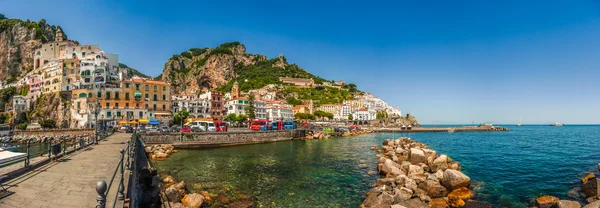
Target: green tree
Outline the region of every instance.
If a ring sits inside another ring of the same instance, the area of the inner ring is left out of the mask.
[[[381,119],[385,118],[385,115],[381,112],[377,112],[376,115],[376,119]]]
[[[286,99],[287,103],[292,105],[294,106],[303,104],[302,103],[302,101],[290,96],[291,97],[289,97]]]
[[[351,114],[348,115],[348,120],[352,121],[353,119],[353,115]]]
[[[355,92],[359,92],[356,85],[352,83],[347,85],[348,91],[353,93]]]
[[[186,120],[189,116],[189,112],[186,110],[181,110],[174,115],[173,119],[173,123],[176,124],[180,124]]]
[[[249,119],[255,119],[256,117],[255,113],[255,109],[254,102],[255,104],[254,96],[252,95],[250,95],[248,99],[248,106],[246,106],[245,110],[247,115]]]
[[[236,114],[228,114],[225,119],[227,121],[234,123],[238,122],[238,118]]]
[[[246,122],[244,121],[248,120],[248,116],[244,114],[238,114],[237,117],[237,121],[241,123]]]
[[[40,126],[43,128],[56,128],[56,121],[54,120],[45,119],[40,122]]]
[[[0,14],[0,20],[7,19],[5,15],[4,14]]]
[[[16,126],[16,128],[22,130],[26,130],[26,129],[28,125],[28,123],[26,122],[22,123],[21,123]]]

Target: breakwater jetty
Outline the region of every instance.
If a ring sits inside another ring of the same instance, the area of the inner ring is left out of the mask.
[[[428,132],[479,132],[502,131],[510,131],[510,128],[503,127],[499,126],[464,126],[460,127],[421,127],[403,128],[399,127],[391,128],[374,128],[372,132],[395,132],[405,133]]]
[[[470,199],[473,195],[470,186],[470,178],[461,172],[460,164],[446,155],[438,155],[435,150],[429,149],[425,144],[406,138],[401,138],[394,140],[388,139],[383,142],[381,150],[375,146],[371,148],[381,153],[377,155],[378,159],[378,169],[379,173],[382,177],[376,181],[376,186],[367,193],[366,198],[360,207],[365,208],[390,207],[394,208],[398,207],[459,207],[466,206],[475,207],[491,207],[491,204]]]

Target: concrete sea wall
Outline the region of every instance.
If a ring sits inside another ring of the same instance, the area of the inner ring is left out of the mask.
[[[243,132],[222,132],[200,133],[186,133],[182,135],[178,133],[168,134],[142,134],[140,135],[145,144],[171,144],[177,148],[191,148],[214,147],[235,145],[250,144],[284,141],[292,140],[298,133],[294,131],[275,131]]]

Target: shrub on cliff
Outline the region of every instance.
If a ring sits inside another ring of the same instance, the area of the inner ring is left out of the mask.
[[[40,122],[40,126],[43,128],[56,128],[56,122],[55,120],[51,120],[45,119]]]

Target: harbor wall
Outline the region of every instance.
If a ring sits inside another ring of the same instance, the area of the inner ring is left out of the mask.
[[[188,133],[182,134],[178,133],[168,134],[140,134],[142,141],[146,144],[171,144],[177,148],[194,148],[213,147],[237,145],[262,143],[282,141],[286,141],[294,139],[295,135],[299,135],[296,129],[291,131],[268,131],[246,132],[220,132],[198,133]]]
[[[21,131],[14,131],[13,133],[14,135],[25,136],[53,136],[72,135],[77,136],[79,135],[92,134],[94,133],[94,129],[67,129],[63,130],[41,130]]]

